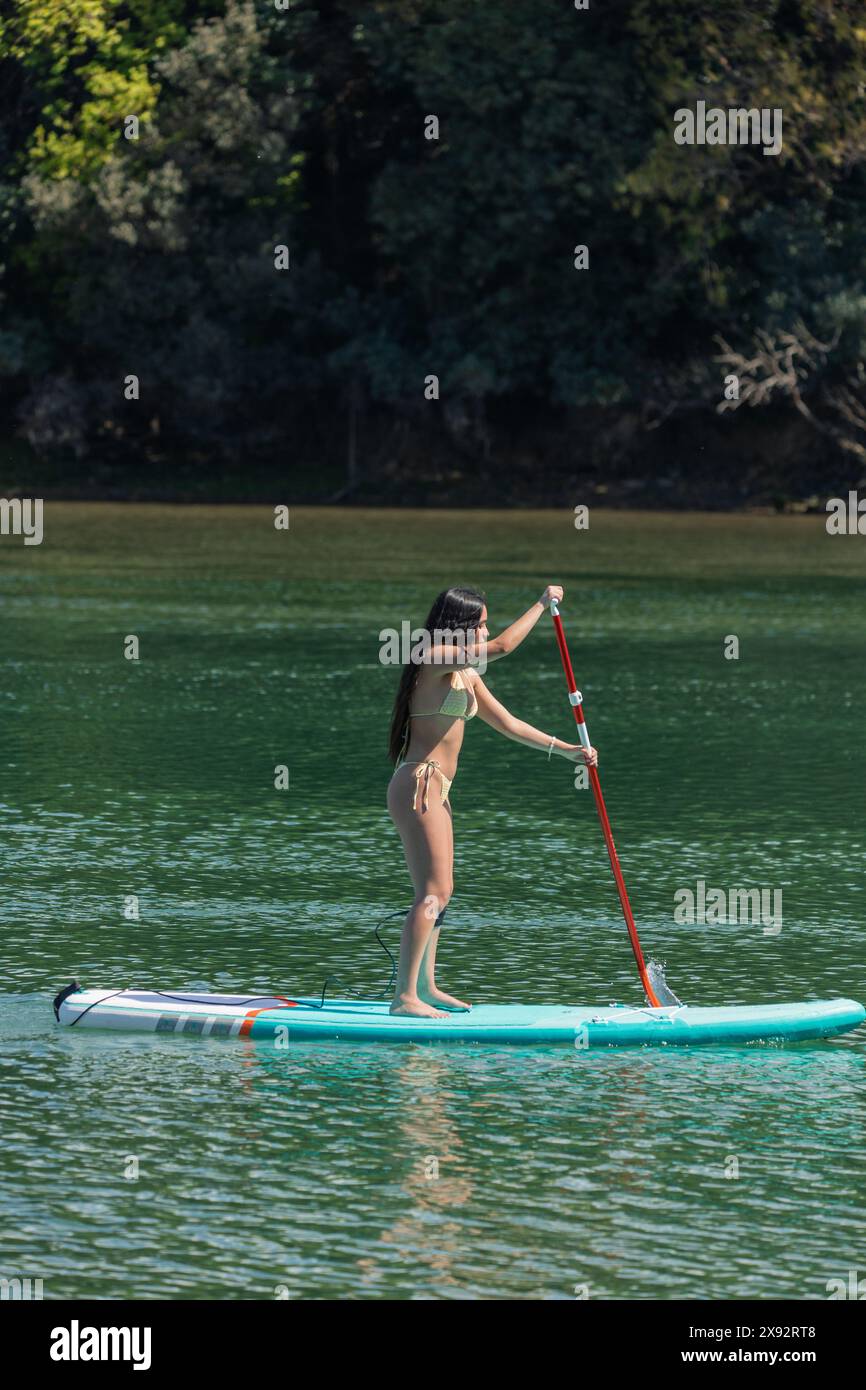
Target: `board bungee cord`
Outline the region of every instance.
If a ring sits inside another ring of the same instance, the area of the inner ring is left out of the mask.
[[[323,984],[319,1003],[315,1004],[306,999],[293,999],[280,994],[242,996],[243,1002],[249,1004],[279,1001],[280,1005],[290,1008],[299,1007],[324,1010],[326,1003],[326,996],[329,986],[340,982],[331,976],[326,978]],[[127,986],[108,993],[90,1003],[68,1022],[68,1026],[74,1026],[93,1009],[123,995],[133,995],[140,992],[135,986]],[[374,930],[375,937],[389,958],[391,965],[391,977],[385,993],[390,993],[396,976],[397,964],[392,953],[380,935],[381,925],[396,916],[405,916],[405,909],[400,909],[381,918]],[[74,980],[60,991],[52,1001],[56,1020],[61,1021],[60,1008],[71,995],[82,992],[78,981]],[[182,1004],[188,1003],[191,994],[172,993],[148,988],[145,993]],[[361,999],[361,992],[344,985],[350,995]],[[437,926],[444,915],[444,909],[437,920]]]

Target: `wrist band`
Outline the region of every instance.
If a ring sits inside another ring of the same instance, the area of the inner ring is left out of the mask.
[[[556,741],[554,737],[551,741],[548,751],[547,759],[550,760],[552,752],[554,748]]]

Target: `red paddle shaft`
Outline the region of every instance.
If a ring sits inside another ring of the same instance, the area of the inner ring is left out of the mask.
[[[588,772],[598,814],[605,840],[624,916],[643,987],[650,1004],[654,1007],[660,1007],[659,1001],[650,983],[623,877],[604,801],[597,769],[589,766]],[[577,688],[567,646],[563,627],[556,601],[550,604],[557,642],[568,687],[570,701],[578,728],[580,742],[586,750],[591,746],[582,707],[582,696]]]

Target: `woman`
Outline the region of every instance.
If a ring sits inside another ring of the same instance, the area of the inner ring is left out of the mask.
[[[418,660],[414,655],[403,671],[395,700],[388,750],[395,769],[388,787],[387,806],[401,838],[416,894],[403,928],[395,996],[390,1013],[439,1018],[447,1016],[445,1010],[468,1010],[471,1006],[438,989],[434,978],[439,929],[453,888],[453,839],[449,791],[455,776],[466,722],[477,714],[496,731],[521,744],[595,767],[597,751],[557,739],[514,717],[489,691],[476,668],[514,652],[553,600],[562,600],[563,588],[551,584],[534,604],[499,636],[490,640],[484,594],[472,588],[452,587],[439,594],[424,625],[429,642]]]

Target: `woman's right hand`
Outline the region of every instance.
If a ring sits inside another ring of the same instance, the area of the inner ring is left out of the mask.
[[[558,585],[548,585],[544,591],[539,601],[544,608],[548,608],[552,600],[558,603],[562,601],[564,592],[562,587]]]

